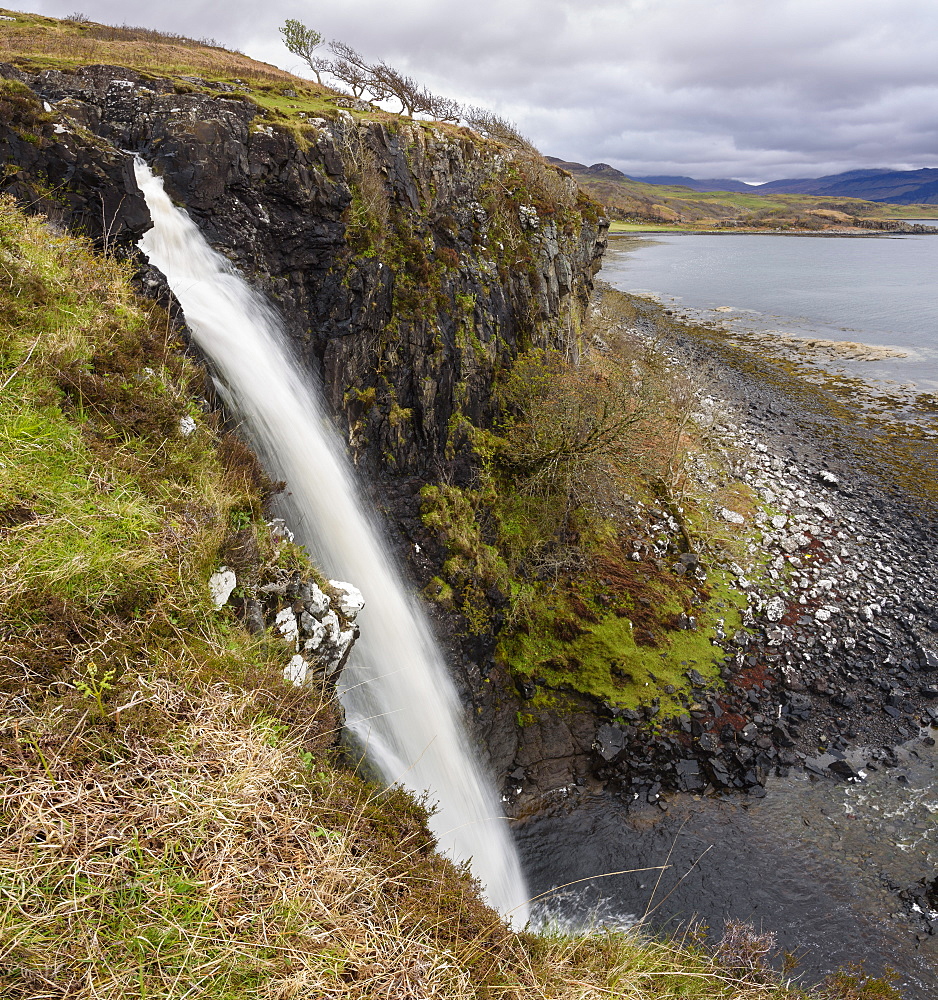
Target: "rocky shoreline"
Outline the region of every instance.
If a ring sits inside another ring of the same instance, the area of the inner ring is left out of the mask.
[[[938,587],[932,562],[938,535],[935,516],[893,495],[845,458],[826,453],[793,402],[771,386],[714,361],[691,337],[680,337],[670,346],[685,365],[706,365],[719,410],[732,416],[713,427],[724,448],[739,456],[737,473],[776,513],[755,515],[762,538],[755,556],[768,571],[758,585],[749,582],[740,566],[729,567],[748,597],[747,628],[725,640],[724,691],[694,687],[698,707],[679,719],[676,733],[642,735],[637,718],[613,719],[599,730],[598,751],[607,764],[598,774],[632,794],[668,805],[660,796],[667,787],[694,792],[734,788],[761,797],[767,775],[798,767],[833,778],[861,780],[864,769],[848,762],[851,749],[866,749],[866,770],[896,765],[895,746],[919,736],[933,742],[925,731],[938,725]]]
[[[654,704],[632,711],[564,690],[568,708],[562,714],[534,708],[537,686],[516,683],[492,656],[492,640],[461,635],[457,624],[432,607],[474,725],[477,740],[501,786],[506,812],[519,819],[574,807],[581,797],[606,792],[668,808],[668,792],[763,796],[767,778],[801,768],[830,780],[861,780],[860,771],[895,766],[895,747],[912,739],[933,739],[938,727],[938,587],[931,561],[938,537],[935,512],[895,494],[852,461],[848,447],[830,447],[818,436],[806,411],[779,388],[717,359],[707,344],[693,339],[691,329],[672,324],[674,336],[661,345],[674,364],[697,372],[704,386],[698,401],[698,423],[710,424],[709,447],[723,453],[732,473],[767,505],[738,530],[752,537],[747,568],[709,552],[677,554],[655,539],[656,520],[676,531],[666,511],[646,509],[644,537],[635,537],[633,557],[689,574],[705,574],[714,562],[749,599],[743,630],[714,639],[723,650],[722,687],[713,688],[688,664],[693,701],[677,720],[658,719]],[[399,480],[380,486],[380,505],[398,527],[399,557],[410,566],[418,587],[425,585],[440,557],[419,513],[419,483]],[[638,335],[658,336],[638,322]],[[515,719],[523,713],[531,720],[522,728]]]

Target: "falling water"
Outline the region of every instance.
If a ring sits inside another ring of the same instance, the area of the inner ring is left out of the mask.
[[[378,531],[363,511],[337,435],[323,414],[315,393],[306,385],[290,358],[279,318],[207,243],[187,215],[173,206],[160,181],[140,159],[134,168],[154,224],[139,246],[163,273],[182,308],[197,345],[212,361],[269,474],[289,483],[288,516],[297,537],[329,576],[353,582],[363,592],[367,605],[359,617],[362,633],[343,675],[342,701],[349,725],[389,783],[398,782],[418,792],[426,791],[439,808],[430,823],[441,847],[460,861],[469,860],[492,905],[521,924],[525,921],[527,893],[513,844],[494,791],[476,763],[461,722],[460,709],[451,680],[419,607],[406,591]]]

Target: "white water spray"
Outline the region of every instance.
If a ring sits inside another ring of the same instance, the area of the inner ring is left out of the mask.
[[[337,435],[291,361],[278,317],[207,243],[185,213],[173,207],[161,183],[139,159],[134,172],[155,224],[139,245],[150,261],[162,271],[181,306],[196,343],[214,364],[271,477],[288,481],[289,521],[297,537],[329,576],[353,582],[363,593],[367,604],[358,619],[362,633],[343,675],[342,701],[349,725],[389,783],[398,782],[418,792],[427,791],[439,808],[430,823],[442,849],[461,861],[469,860],[492,905],[520,924],[527,918],[527,894],[514,847],[494,792],[476,764],[462,725],[457,698],[446,668],[419,607],[409,595],[359,500]]]

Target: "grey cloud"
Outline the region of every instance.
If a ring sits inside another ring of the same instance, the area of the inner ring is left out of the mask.
[[[217,40],[297,72],[303,67],[281,46],[277,27],[293,16],[377,59],[382,57],[439,91],[460,100],[488,104],[516,121],[544,152],[589,163],[604,160],[632,174],[664,172],[759,179],[830,172],[861,166],[938,166],[935,109],[938,105],[938,7],[933,0],[712,0],[401,0],[350,0],[318,9],[292,0],[229,0],[223,7],[216,2],[171,0],[152,7],[110,0],[40,0],[32,9],[62,17],[79,5],[92,19],[143,24]]]

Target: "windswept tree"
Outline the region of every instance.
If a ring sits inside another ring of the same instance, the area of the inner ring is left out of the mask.
[[[374,73],[373,67],[352,47],[341,41],[332,41],[329,46],[334,58],[330,63],[328,70],[332,76],[347,87],[355,98],[359,99],[367,92],[371,92],[371,85],[373,81]]]
[[[318,83],[322,84],[321,73],[332,71],[332,65],[329,59],[315,54],[315,50],[323,43],[322,35],[313,29],[307,27],[297,20],[293,19],[288,19],[283,26],[279,29],[286,48],[293,54],[304,60],[312,70]]]
[[[464,109],[458,102],[446,97],[430,94],[428,112],[436,121],[458,123],[463,116]]]
[[[415,114],[424,114],[438,121],[457,123],[461,120],[481,134],[515,148],[528,151],[534,149],[513,123],[482,107],[464,107],[454,100],[430,92],[427,88],[383,61],[371,64],[352,46],[337,40],[328,43],[332,58],[317,55],[316,50],[323,42],[322,34],[293,19],[288,19],[280,29],[286,48],[293,54],[303,59],[313,71],[318,83],[323,84],[322,75],[327,74],[357,100],[366,96],[376,102],[395,100],[400,103],[402,114],[412,118]]]
[[[401,73],[383,61],[372,67],[373,78],[369,88],[377,101],[392,99],[400,102],[403,114],[411,117],[416,113],[429,113],[429,106],[432,100],[432,95],[414,79]]]

